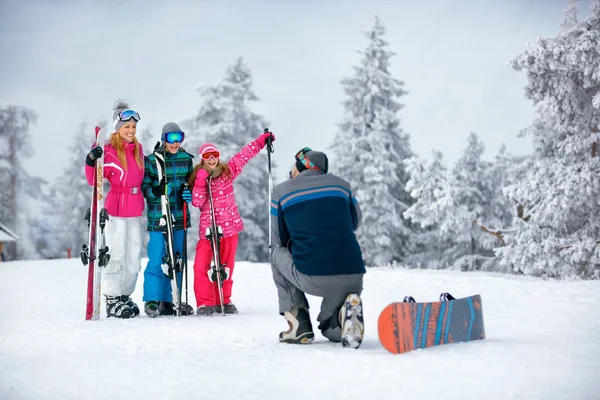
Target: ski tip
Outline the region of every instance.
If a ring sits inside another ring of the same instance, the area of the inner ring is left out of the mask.
[[[95,129],[95,134],[98,135],[99,131],[100,133],[101,127],[97,126],[96,126]]]

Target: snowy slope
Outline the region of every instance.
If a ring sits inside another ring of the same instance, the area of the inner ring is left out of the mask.
[[[383,268],[369,271],[365,279],[366,338],[359,350],[344,349],[323,339],[317,331],[315,343],[305,346],[278,344],[277,334],[288,326],[277,313],[277,300],[269,266],[264,264],[239,263],[236,267],[233,299],[241,314],[224,317],[163,317],[151,320],[143,315],[131,320],[102,319],[98,321],[84,321],[86,270],[78,259],[0,263],[0,399],[323,399],[600,399],[600,282],[551,282],[528,278],[479,273],[393,269]],[[453,344],[397,355],[386,352],[378,342],[376,324],[378,313],[389,303],[409,294],[420,300],[435,300],[443,290],[458,297],[478,293],[482,294],[487,338],[483,341]],[[141,306],[142,274],[133,297]],[[309,298],[313,304],[312,316],[315,329],[319,299]]]

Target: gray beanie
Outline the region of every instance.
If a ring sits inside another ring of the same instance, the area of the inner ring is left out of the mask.
[[[113,119],[115,132],[119,131],[121,127],[127,123],[127,121],[121,121],[118,116],[119,116],[119,113],[125,110],[130,109],[129,105],[125,102],[121,100],[117,100],[114,107],[113,108]]]
[[[328,171],[328,158],[326,154],[322,152],[318,151],[311,150],[303,154],[305,158],[311,161],[316,168],[326,174]],[[299,157],[295,164],[299,172],[301,172],[309,168],[303,164]]]
[[[165,136],[167,133],[174,132],[182,132],[184,138],[185,136],[179,125],[173,122],[168,122],[163,126],[161,136],[161,141],[165,143]]]
[[[165,124],[162,129],[162,133],[161,137],[164,137],[165,134],[171,132],[182,132],[182,131],[178,124],[177,124],[173,122],[169,122]]]

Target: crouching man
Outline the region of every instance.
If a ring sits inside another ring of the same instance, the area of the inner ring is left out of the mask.
[[[307,299],[304,293],[322,298],[321,309],[317,319],[321,333],[332,342],[341,342],[343,347],[359,348],[364,335],[363,310],[361,296],[363,285],[363,277],[366,271],[359,244],[354,233],[363,217],[348,182],[328,172],[328,159],[324,153],[305,148],[295,155],[295,162],[290,174],[290,179],[274,187],[270,207],[273,248],[271,258],[273,276],[279,299],[279,313],[284,316],[290,328],[278,336],[281,343],[311,343],[314,338]]]

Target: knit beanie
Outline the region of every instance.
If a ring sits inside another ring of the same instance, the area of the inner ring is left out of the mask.
[[[319,170],[326,174],[328,171],[328,158],[326,154],[322,152],[318,151],[311,150],[303,154],[305,159],[306,160],[312,162],[313,166],[309,169],[314,169]],[[297,157],[295,164],[298,171],[301,172],[309,168],[301,161],[300,157]]]
[[[168,122],[163,126],[162,131],[161,137],[161,141],[165,141],[165,134],[172,132],[182,132],[182,131],[178,124],[177,124],[173,122]]]
[[[125,110],[130,109],[129,105],[125,102],[121,100],[118,100],[113,108],[113,119],[115,132],[118,132],[122,126],[126,124],[129,121],[121,121],[118,116],[119,116],[119,113]]]
[[[200,148],[198,152],[198,153],[201,157],[204,153],[211,152],[220,152],[215,145],[214,145],[210,143],[204,143]]]

